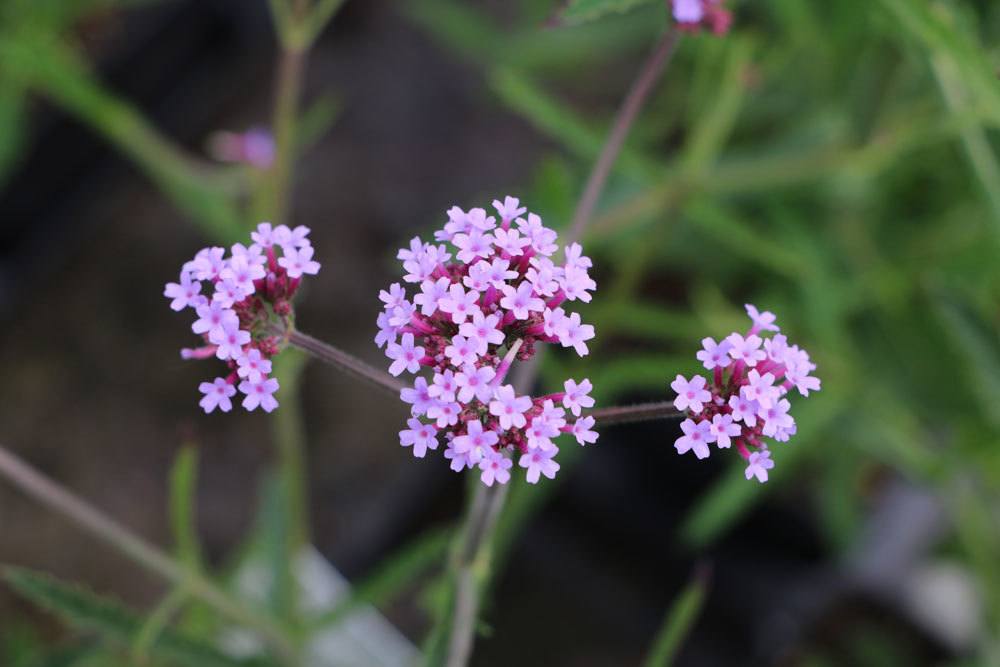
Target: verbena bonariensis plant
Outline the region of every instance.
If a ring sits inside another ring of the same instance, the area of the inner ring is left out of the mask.
[[[753,326],[744,334],[734,332],[718,343],[709,336],[702,340],[703,349],[695,355],[713,375],[710,385],[702,375],[694,375],[690,381],[678,374],[670,387],[678,394],[673,405],[690,416],[681,423],[683,435],[676,440],[675,447],[680,455],[692,450],[699,460],[710,456],[710,443],[727,450],[734,443],[741,456],[747,461],[745,475],[748,480],[754,477],[761,483],[768,481],[768,472],[774,465],[764,437],[785,443],[796,431],[796,423],[789,413],[790,403],[784,396],[794,387],[803,396],[820,389],[820,380],[809,374],[816,369],[807,352],[796,345],[788,345],[787,339],[782,333],[766,339],[757,334],[779,331],[774,314],[766,311],[762,313],[753,305],[747,303],[745,307]]]
[[[532,484],[542,475],[553,479],[560,466],[554,459],[559,450],[552,438],[570,432],[581,445],[597,441],[593,418],[580,413],[593,405],[590,380],[565,380],[564,391],[537,397],[519,396],[505,380],[513,360],[526,361],[534,356],[537,343],[554,343],[573,348],[581,357],[589,353],[586,342],[595,336],[594,328],[573,312],[567,313],[562,305],[575,300],[589,302],[596,285],[587,272],[592,265],[577,242],[567,246],[558,264],[553,258],[561,254],[556,232],[544,226],[540,217],[521,207],[518,199],[510,197],[493,203],[500,221],[480,207],[465,211],[456,206],[448,211],[448,222],[434,235],[440,246],[415,239],[397,254],[405,269],[404,281],[415,285],[412,301],[398,282],[379,293],[385,308],[378,318],[377,346],[385,346],[392,376],[431,369],[431,382],[422,376],[401,392],[401,399],[411,405],[412,417],[399,435],[402,446],[412,446],[415,457],[424,457],[428,449],[437,449],[443,437],[453,471],[479,467],[483,484],[507,483],[515,457]],[[568,424],[566,410],[578,418]]]
[[[204,337],[206,345],[193,349],[183,348],[180,355],[187,360],[215,357],[227,363],[230,373],[198,386],[203,395],[200,404],[207,414],[218,408],[225,413],[232,409],[232,398],[238,389],[244,395],[242,406],[249,411],[259,407],[269,413],[279,405],[274,395],[279,387],[277,379],[267,376],[271,371],[271,357],[278,353],[292,321],[291,302],[304,275],[316,275],[321,265],[312,259],[313,249],[308,238],[310,229],[302,225],[292,229],[284,225],[274,227],[265,221],[251,235],[252,245],[234,244],[228,259],[222,247],[204,248],[182,267],[179,282],[166,284],[164,295],[171,299],[171,308],[176,311],[193,308],[197,316],[191,331]],[[210,297],[201,293],[205,283],[214,291]]]

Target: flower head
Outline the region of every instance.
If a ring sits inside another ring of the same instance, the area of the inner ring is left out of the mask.
[[[443,453],[454,471],[477,467],[484,484],[506,483],[515,459],[533,483],[541,476],[552,477],[559,466],[552,458],[559,451],[553,440],[564,434],[573,435],[581,445],[597,441],[593,419],[582,412],[594,405],[591,382],[567,381],[564,392],[539,397],[519,396],[505,380],[512,362],[530,360],[539,344],[550,343],[573,348],[581,356],[589,353],[587,342],[595,336],[594,328],[565,307],[575,300],[588,302],[596,286],[588,272],[592,265],[579,244],[569,244],[560,260],[556,232],[544,226],[540,217],[527,211],[515,197],[494,201],[495,217],[482,208],[464,210],[456,205],[447,211],[447,223],[433,235],[437,245],[414,238],[396,256],[403,264],[404,278],[379,294],[384,308],[378,318],[377,346],[385,348],[391,374],[429,372],[401,392],[401,398],[411,406],[412,419],[433,425],[436,437],[447,443]],[[419,427],[411,420],[400,434],[403,446],[416,446]],[[577,420],[567,425],[567,409]]]
[[[794,345],[788,345],[787,338],[780,333],[764,340],[757,334],[778,331],[773,313],[760,311],[750,303],[745,307],[751,320],[750,329],[742,334],[735,331],[718,344],[711,338],[705,338],[697,357],[711,373],[711,381],[697,374],[689,381],[679,374],[671,386],[678,395],[673,404],[688,417],[681,424],[682,435],[674,443],[679,454],[693,451],[698,458],[708,458],[712,442],[722,449],[734,447],[747,462],[746,478],[766,482],[769,470],[774,466],[765,438],[785,443],[796,433],[796,424],[789,412],[792,404],[786,397],[793,388],[804,396],[820,388],[820,380],[810,374],[817,368],[805,351]]]
[[[208,414],[218,408],[224,412],[230,411],[237,388],[246,395],[241,404],[249,411],[260,407],[268,413],[279,405],[273,395],[278,388],[278,381],[268,377],[272,369],[271,358],[281,349],[283,333],[288,329],[292,311],[291,302],[304,275],[314,275],[319,269],[319,263],[312,260],[313,252],[308,236],[311,231],[303,225],[290,230],[285,224],[274,227],[265,221],[251,235],[252,245],[233,244],[229,258],[224,247],[204,248],[183,265],[179,283],[168,283],[163,294],[170,299],[172,310],[194,309],[197,317],[191,327],[194,333],[202,336],[206,344],[198,348],[181,350],[184,359],[205,359],[213,356],[227,364],[230,374],[199,385],[203,397],[198,403]],[[396,342],[397,330],[384,321],[380,336],[383,344]],[[202,293],[205,287],[211,298]]]

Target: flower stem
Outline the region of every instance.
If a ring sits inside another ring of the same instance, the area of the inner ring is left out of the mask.
[[[652,53],[645,62],[616,114],[611,131],[603,146],[600,154],[590,173],[585,189],[577,205],[565,242],[567,244],[580,240],[586,227],[591,219],[598,200],[605,187],[607,179],[634,122],[645,103],[654,85],[668,65],[679,41],[680,33],[668,27]]]
[[[279,64],[273,126],[275,145],[275,159],[269,181],[267,214],[275,224],[281,224],[287,221],[297,142],[295,138],[299,101],[308,51],[296,45],[283,44]]]
[[[139,565],[171,582],[233,620],[255,630],[268,642],[287,664],[295,664],[295,650],[286,638],[282,628],[270,618],[253,610],[246,601],[236,599],[200,573],[187,569],[160,549],[136,535],[90,504],[37,471],[10,451],[0,446],[0,474],[31,497],[68,518],[86,530],[120,551]]]
[[[594,417],[597,426],[606,426],[615,424],[639,422],[660,419],[668,419],[684,416],[683,412],[677,410],[671,401],[645,403],[629,406],[618,406],[598,409],[589,411],[587,415]]]
[[[293,346],[304,351],[317,359],[333,366],[354,376],[369,382],[397,397],[404,386],[402,382],[385,372],[370,365],[358,358],[335,347],[292,328],[288,333],[288,343]]]
[[[488,577],[490,552],[489,543],[508,493],[508,485],[498,484],[489,487],[478,483],[450,564],[456,574],[453,619],[449,640],[447,667],[464,667],[470,658],[477,624],[480,593]]]

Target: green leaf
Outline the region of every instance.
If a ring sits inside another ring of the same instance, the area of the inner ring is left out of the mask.
[[[343,103],[337,96],[330,94],[325,94],[316,99],[300,116],[296,130],[296,141],[297,149],[300,153],[305,151],[321,139],[337,120],[343,108]]]
[[[942,289],[934,303],[940,320],[955,344],[954,348],[964,362],[964,372],[975,388],[972,394],[978,400],[981,411],[995,428],[1000,428],[1000,403],[997,399],[1000,394],[1000,342],[995,330],[976,316],[975,312],[962,302],[956,294]]]
[[[560,14],[561,19],[568,24],[580,24],[596,20],[614,14],[622,14],[644,4],[652,4],[653,0],[572,0]]]
[[[697,620],[707,595],[709,583],[709,574],[707,568],[699,566],[690,581],[673,602],[657,634],[649,656],[645,663],[645,667],[667,667],[672,664],[682,644]]]
[[[2,189],[21,156],[28,133],[26,108],[27,104],[25,89],[13,81],[0,78],[0,189]]]
[[[915,39],[932,54],[938,54],[953,62],[962,79],[976,99],[990,115],[994,124],[1000,124],[1000,84],[997,80],[995,67],[986,56],[989,51],[971,30],[964,29],[953,9],[943,2],[914,2],[910,0],[880,0],[880,4],[888,10],[902,28],[900,34],[908,34]]]
[[[115,601],[99,596],[80,587],[66,584],[46,575],[15,567],[6,567],[2,576],[14,590],[26,598],[57,615],[74,627],[94,632],[112,642],[127,646],[142,626],[142,618]],[[204,642],[166,630],[162,633],[150,647],[150,654],[178,665],[193,667],[245,667],[271,665],[261,660],[239,660],[228,657]]]
[[[202,568],[202,557],[196,527],[195,501],[197,481],[198,457],[196,448],[189,444],[182,447],[176,457],[170,472],[170,484],[169,507],[170,521],[178,559],[188,568],[199,572]]]
[[[281,387],[279,396],[282,406],[271,423],[273,440],[279,451],[279,460],[276,483],[264,497],[267,504],[266,541],[273,578],[271,602],[278,615],[293,622],[298,622],[299,610],[298,598],[299,588],[294,578],[293,567],[303,548],[309,543],[308,517],[307,474],[304,460],[306,439],[301,399],[302,376],[307,360],[306,354],[294,349],[287,349],[274,360],[273,376],[278,379]]]

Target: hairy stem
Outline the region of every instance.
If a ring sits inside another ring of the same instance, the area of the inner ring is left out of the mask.
[[[370,365],[358,358],[335,347],[294,329],[288,333],[288,340],[289,344],[307,353],[317,359],[331,365],[356,377],[364,380],[398,397],[400,392],[404,386],[402,382],[383,371]]]
[[[680,35],[676,30],[668,28],[650,56],[645,62],[622,103],[615,117],[611,131],[603,146],[600,154],[592,169],[583,193],[576,208],[565,243],[569,244],[580,239],[591,219],[598,200],[605,187],[608,177],[634,122],[645,103],[656,82],[667,67],[676,48]]]
[[[268,617],[254,610],[244,601],[236,599],[200,573],[188,570],[160,549],[136,535],[93,506],[33,468],[10,451],[0,446],[0,475],[11,482],[29,496],[61,514],[118,550],[144,568],[174,584],[233,620],[258,632],[288,664],[294,664],[295,651],[286,639],[281,627]]]

